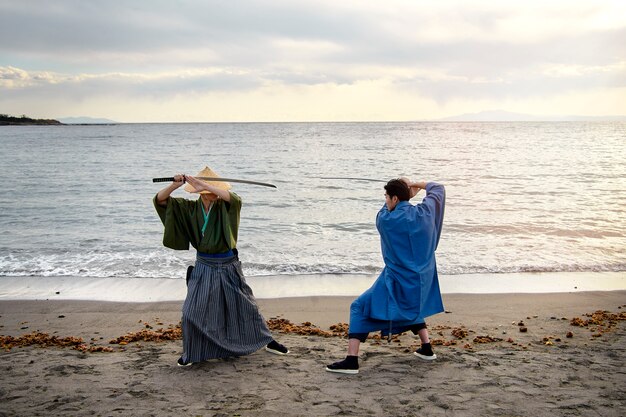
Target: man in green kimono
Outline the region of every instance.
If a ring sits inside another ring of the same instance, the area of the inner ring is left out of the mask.
[[[189,175],[176,175],[172,183],[157,193],[154,199],[154,206],[164,226],[163,245],[176,250],[188,250],[190,243],[197,251],[196,263],[189,277],[187,295],[182,309],[183,353],[177,364],[181,366],[186,366],[209,359],[246,355],[254,352],[264,346],[268,352],[283,355],[289,353],[288,349],[274,340],[257,306],[251,289],[246,283],[236,249],[238,231],[242,202],[240,197],[230,190],[230,183],[201,180]],[[186,183],[185,190],[191,193],[200,193],[200,198],[196,200],[170,197],[171,193]],[[197,176],[218,178],[217,174],[206,166]]]

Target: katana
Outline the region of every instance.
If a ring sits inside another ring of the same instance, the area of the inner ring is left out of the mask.
[[[254,185],[269,187],[274,188],[278,188],[273,184],[267,183],[248,180],[237,179],[227,178],[205,177],[194,177],[200,180],[219,182],[225,182],[240,183]],[[175,178],[173,177],[164,177],[160,178],[152,178],[153,183],[162,182],[174,182]]]
[[[350,177],[318,177],[318,179],[337,180],[347,180],[360,181],[377,182],[381,182],[385,183],[389,182],[387,180],[373,179],[368,178]]]

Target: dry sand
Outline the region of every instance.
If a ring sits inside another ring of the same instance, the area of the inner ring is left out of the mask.
[[[87,346],[111,347],[113,352],[88,353],[65,347],[15,347],[0,352],[0,416],[75,415],[114,416],[118,415],[195,416],[521,416],[623,416],[626,409],[626,329],[623,322],[626,311],[626,291],[546,294],[467,295],[449,294],[444,296],[447,312],[431,318],[428,323],[439,359],[427,363],[410,354],[418,345],[418,338],[407,333],[390,343],[373,339],[362,345],[359,375],[351,376],[324,372],[325,365],[345,357],[346,338],[290,334],[274,331],[275,338],[292,349],[284,358],[261,351],[237,359],[213,360],[182,369],[174,364],[181,353],[181,341],[133,342],[123,346],[107,343],[112,339],[150,327],[154,330],[178,324],[181,302],[147,303],[117,303],[78,301],[0,301],[0,336],[18,336],[35,332],[61,337],[81,337]],[[348,309],[353,297],[311,297],[257,301],[266,319],[282,318],[297,324],[308,321],[327,331],[332,324],[348,321]],[[609,311],[584,327],[571,325],[572,319],[593,320],[585,314],[600,310]]]

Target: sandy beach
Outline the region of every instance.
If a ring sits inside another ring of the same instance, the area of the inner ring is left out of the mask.
[[[346,338],[331,334],[330,326],[348,322],[348,309],[353,297],[316,297],[261,299],[257,300],[266,319],[275,327],[275,338],[289,347],[292,353],[282,358],[262,351],[241,358],[209,361],[184,368],[175,366],[183,345],[174,332],[180,318],[181,302],[137,303],[49,300],[0,300],[0,334],[2,338],[0,393],[0,416],[32,415],[245,416],[445,416],[621,416],[626,406],[626,372],[624,365],[626,358],[626,291],[529,294],[445,294],[446,312],[428,320],[438,360],[424,363],[410,353],[418,346],[418,338],[407,333],[389,343],[373,338],[362,345],[360,374],[353,376],[325,373],[324,366],[345,356]],[[172,336],[175,340],[155,341],[136,341],[128,334],[156,339]],[[52,344],[19,346],[30,341]]]

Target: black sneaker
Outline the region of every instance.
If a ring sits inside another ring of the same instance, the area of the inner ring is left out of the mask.
[[[274,340],[272,340],[265,348],[266,351],[274,354],[281,355],[285,355],[289,353],[289,350],[283,345],[279,343]]]
[[[432,348],[430,344],[422,344],[422,346],[414,352],[414,355],[424,360],[435,360],[437,357],[432,350]]]
[[[177,364],[177,366],[183,367],[187,367],[193,365],[193,362],[184,362],[182,356],[178,359]]]
[[[354,356],[349,356],[342,361],[336,362],[332,364],[326,366],[326,371],[330,372],[348,374],[358,374],[359,370],[358,357]]]

